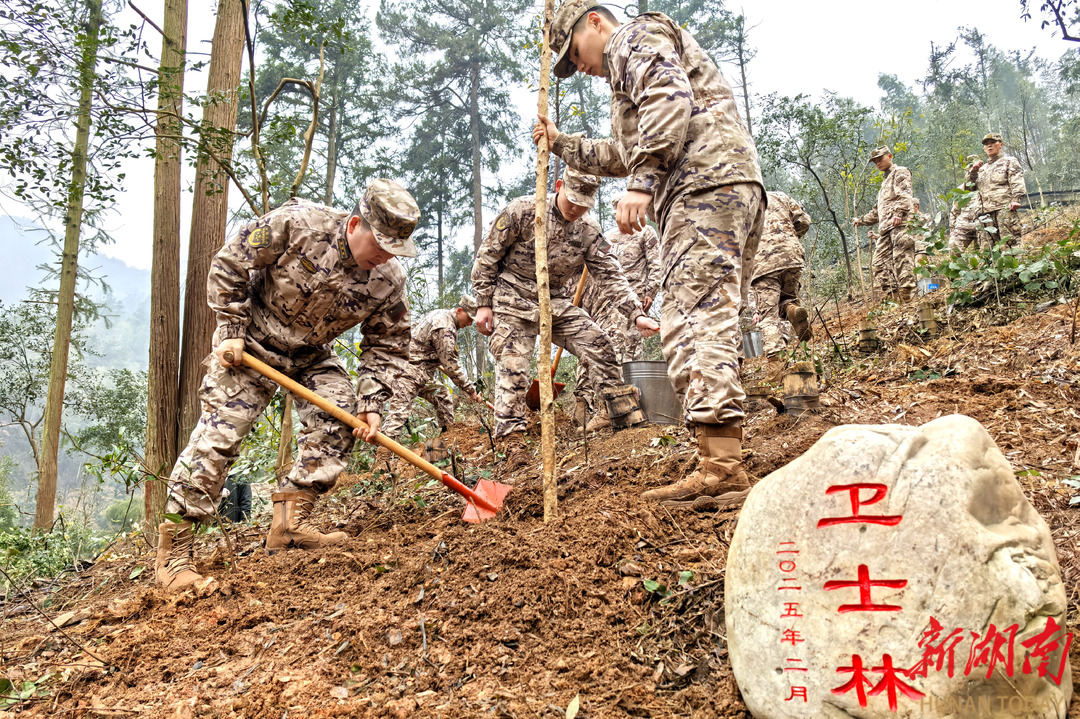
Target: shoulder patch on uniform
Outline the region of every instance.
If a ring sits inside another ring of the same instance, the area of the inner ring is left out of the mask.
[[[499,215],[495,222],[495,226],[496,230],[501,231],[505,231],[509,226],[510,222],[508,214],[505,211]]]
[[[268,226],[263,226],[257,228],[249,234],[247,241],[250,246],[257,249],[265,248],[271,245],[272,233]]]
[[[612,246],[610,242],[607,238],[603,238],[598,244],[599,249],[603,252],[608,253],[612,250]]]
[[[399,322],[408,312],[408,306],[405,301],[400,301],[392,306],[389,311],[388,314],[390,318],[393,322]]]
[[[300,263],[304,269],[308,272],[312,274],[316,273],[317,269],[316,265],[309,259],[305,257],[300,257]]]

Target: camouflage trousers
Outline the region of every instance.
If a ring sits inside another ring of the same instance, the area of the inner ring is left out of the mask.
[[[620,313],[612,311],[599,312],[594,319],[602,331],[606,333],[613,346],[616,363],[620,368],[624,362],[638,360],[644,358],[643,338],[636,326],[629,323],[628,319]],[[590,362],[579,358],[575,373],[575,387],[574,396],[584,400],[588,406],[590,413],[598,409],[600,400],[596,374],[590,370]]]
[[[496,308],[494,316],[494,329],[489,341],[489,350],[495,358],[495,424],[494,437],[499,438],[527,428],[526,395],[533,380],[530,367],[539,324],[510,315],[499,313]],[[552,318],[552,331],[553,341],[590,365],[594,386],[599,390],[621,385],[621,373],[611,341],[601,328],[580,307],[568,306],[564,312]]]
[[[979,217],[979,235],[980,245],[984,248],[990,248],[997,244],[1002,238],[1006,238],[1006,246],[1012,247],[1017,244],[1022,235],[1022,225],[1017,211],[1005,209],[996,211],[987,212]]]
[[[440,427],[448,427],[454,421],[454,407],[449,391],[437,378],[439,363],[435,361],[409,363],[406,371],[392,383],[393,393],[387,407],[387,413],[381,430],[386,436],[396,439],[400,434],[410,411],[413,400],[419,396],[434,406]]]
[[[690,424],[724,424],[742,422],[745,396],[739,377],[737,345],[740,307],[749,291],[754,258],[760,240],[766,204],[763,190],[756,184],[742,183],[675,197],[664,211],[661,227],[661,251],[666,272],[660,325],[663,347],[672,386],[683,399],[684,419]]]
[[[786,348],[783,326],[786,322],[786,312],[788,304],[798,304],[797,296],[801,275],[801,268],[790,268],[770,273],[753,280],[752,289],[756,298],[757,313],[760,317],[758,328],[762,332],[763,350],[766,355],[774,354]]]
[[[904,290],[914,292],[916,285],[914,273],[915,237],[902,225],[882,232],[875,241],[872,267],[875,284],[883,295],[889,295]]]
[[[278,390],[277,384],[246,367],[225,367],[211,354],[199,396],[203,411],[198,423],[171,473],[166,511],[197,521],[211,521],[214,517],[229,468],[237,456],[242,442]],[[323,493],[331,489],[346,463],[354,441],[350,428],[316,407],[297,399],[295,405],[303,426],[297,436],[297,458],[288,476],[279,483],[282,491],[302,490]],[[315,350],[287,355],[271,351],[248,339],[245,350],[351,414],[355,414],[356,402],[352,381],[338,358],[329,352]]]

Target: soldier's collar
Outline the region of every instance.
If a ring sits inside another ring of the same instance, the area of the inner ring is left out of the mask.
[[[348,244],[347,238],[348,216],[341,223],[337,239],[337,246],[339,253],[340,260],[344,265],[358,266],[353,258],[351,251]]]
[[[549,195],[549,203],[556,218],[562,223],[569,224],[559,208],[557,199],[559,194],[555,193],[554,195]]]

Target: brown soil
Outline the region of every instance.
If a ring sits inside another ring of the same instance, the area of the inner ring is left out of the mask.
[[[131,546],[103,560],[49,596],[18,597],[6,606],[0,643],[4,674],[14,682],[35,681],[42,694],[11,709],[25,716],[279,717],[440,716],[562,717],[577,696],[582,717],[748,717],[726,660],[722,571],[738,512],[674,514],[639,500],[642,490],[679,479],[692,469],[694,449],[683,429],[654,426],[591,437],[587,449],[561,416],[558,441],[559,515],[544,524],[537,434],[511,465],[493,455],[485,429],[468,423],[445,436],[461,478],[471,482],[484,470],[514,487],[498,517],[481,525],[464,524],[458,499],[397,460],[392,490],[383,471],[347,476],[320,510],[327,522],[353,535],[340,550],[262,554],[261,527],[230,536],[240,556],[235,556],[214,532],[200,543],[201,571],[217,580],[199,590],[172,597],[153,589],[152,555]],[[1077,509],[1067,506],[1073,492],[1059,481],[1080,472],[1080,343],[1069,345],[1071,307],[1060,306],[995,327],[982,309],[953,317],[944,337],[929,340],[915,331],[915,304],[879,313],[884,350],[845,367],[825,362],[821,413],[796,419],[763,405],[747,423],[746,465],[760,478],[798,456],[831,427],[841,423],[920,423],[958,411],[982,421],[1016,469],[1027,494],[1051,526],[1070,599],[1069,631],[1078,632]],[[828,320],[831,334],[852,344],[854,330],[867,308],[846,307]],[[48,601],[45,613],[71,621],[60,631],[36,610]],[[1072,645],[1074,667],[1080,656],[1080,640]],[[827,356],[827,340],[815,346]]]

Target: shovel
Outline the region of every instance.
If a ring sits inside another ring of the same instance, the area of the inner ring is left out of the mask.
[[[475,490],[471,490],[455,478],[383,434],[377,433],[373,442],[385,448],[419,468],[465,498],[466,506],[462,518],[466,522],[478,523],[494,517],[503,503],[503,498],[513,487],[489,480],[479,480]],[[266,364],[245,352],[240,358],[243,364],[275,382],[301,399],[316,406],[351,427],[366,430],[369,425],[345,411]],[[225,359],[230,363],[234,362],[232,352],[226,352]]]
[[[530,410],[536,411],[540,410],[540,393],[539,380],[537,379],[531,385],[526,396],[526,403]],[[576,307],[580,305],[581,300],[588,275],[587,267],[583,266],[581,275],[572,304]],[[559,365],[564,348],[560,346],[553,362],[551,372],[552,378],[554,378]],[[565,383],[553,382],[553,399],[557,399],[565,387]]]

